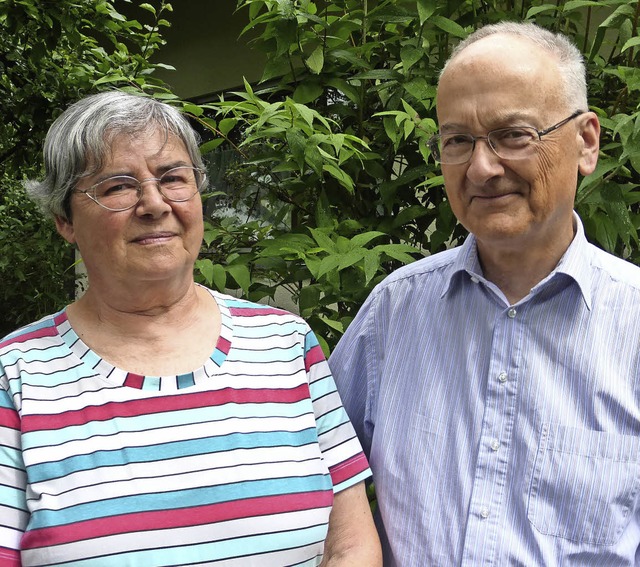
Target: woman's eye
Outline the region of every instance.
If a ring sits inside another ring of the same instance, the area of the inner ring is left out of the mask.
[[[134,191],[137,189],[136,184],[133,180],[119,179],[114,180],[109,180],[105,182],[98,187],[98,192],[104,195],[112,195],[133,190]]]

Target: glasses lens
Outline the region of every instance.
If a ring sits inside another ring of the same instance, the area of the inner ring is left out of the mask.
[[[458,164],[465,163],[471,156],[474,146],[474,140],[473,136],[466,134],[447,134],[436,137],[436,141],[438,146],[439,161],[444,164]]]
[[[535,143],[538,139],[537,132],[534,128],[518,127],[520,128],[510,128],[500,129],[489,132],[487,137],[489,142],[499,157],[506,159],[522,159],[530,156],[535,151]]]
[[[201,184],[203,175],[200,171],[192,167],[185,167],[174,168],[164,173],[160,178],[159,183],[161,192],[165,198],[171,201],[187,201],[197,193]]]
[[[139,183],[135,178],[126,176],[116,176],[104,180],[95,185],[92,192],[95,199],[101,206],[111,210],[125,210],[134,206],[138,200]]]

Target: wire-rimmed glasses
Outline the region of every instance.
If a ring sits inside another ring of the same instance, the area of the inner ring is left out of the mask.
[[[498,157],[508,160],[514,160],[525,159],[532,156],[535,152],[537,143],[541,141],[543,136],[556,130],[585,112],[586,111],[576,111],[570,116],[543,130],[525,126],[502,128],[490,131],[486,136],[477,136],[467,133],[447,133],[435,135],[429,140],[428,145],[435,160],[446,165],[456,165],[466,163],[472,156],[477,140],[486,140],[489,146]]]
[[[166,171],[158,178],[152,177],[139,180],[133,177],[125,175],[113,176],[100,181],[85,190],[73,190],[79,193],[83,193],[103,208],[112,211],[123,211],[135,207],[140,201],[142,197],[142,183],[154,181],[159,191],[166,200],[173,202],[186,202],[198,193],[207,175],[198,168],[187,166],[179,166]]]

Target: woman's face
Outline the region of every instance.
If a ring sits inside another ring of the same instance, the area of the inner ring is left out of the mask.
[[[118,289],[118,282],[129,284],[188,281],[192,279],[193,266],[199,252],[203,237],[202,205],[199,193],[186,202],[172,202],[165,200],[154,182],[145,182],[141,201],[132,209],[116,212],[105,209],[82,193],[73,193],[70,202],[72,220],[57,219],[58,232],[69,242],[78,246],[87,270],[91,287],[97,284],[113,286],[109,289]],[[111,153],[106,158],[102,170],[78,182],[77,190],[84,190],[106,178],[118,175],[127,175],[141,180],[152,177],[157,178],[172,167],[193,165],[182,140],[158,130],[152,130],[141,134],[115,136],[111,145]]]

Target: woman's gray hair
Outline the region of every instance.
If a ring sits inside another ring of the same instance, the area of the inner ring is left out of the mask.
[[[110,91],[88,96],[71,105],[54,122],[46,135],[43,152],[46,177],[40,182],[28,182],[26,188],[31,198],[38,203],[45,214],[70,219],[69,199],[71,192],[82,177],[93,174],[101,170],[110,153],[113,139],[121,134],[130,135],[159,131],[164,133],[166,139],[170,136],[175,136],[183,142],[194,166],[204,170],[204,165],[199,149],[199,136],[179,110],[167,104],[146,96],[131,94],[120,91]]]
[[[558,62],[558,67],[564,83],[564,96],[568,107],[573,107],[577,110],[588,110],[586,71],[583,55],[570,39],[559,33],[555,33],[530,22],[517,22],[505,21],[495,24],[487,25],[475,31],[457,45],[442,69],[440,76],[460,52],[470,45],[486,37],[496,34],[511,34],[527,39],[554,56]]]

